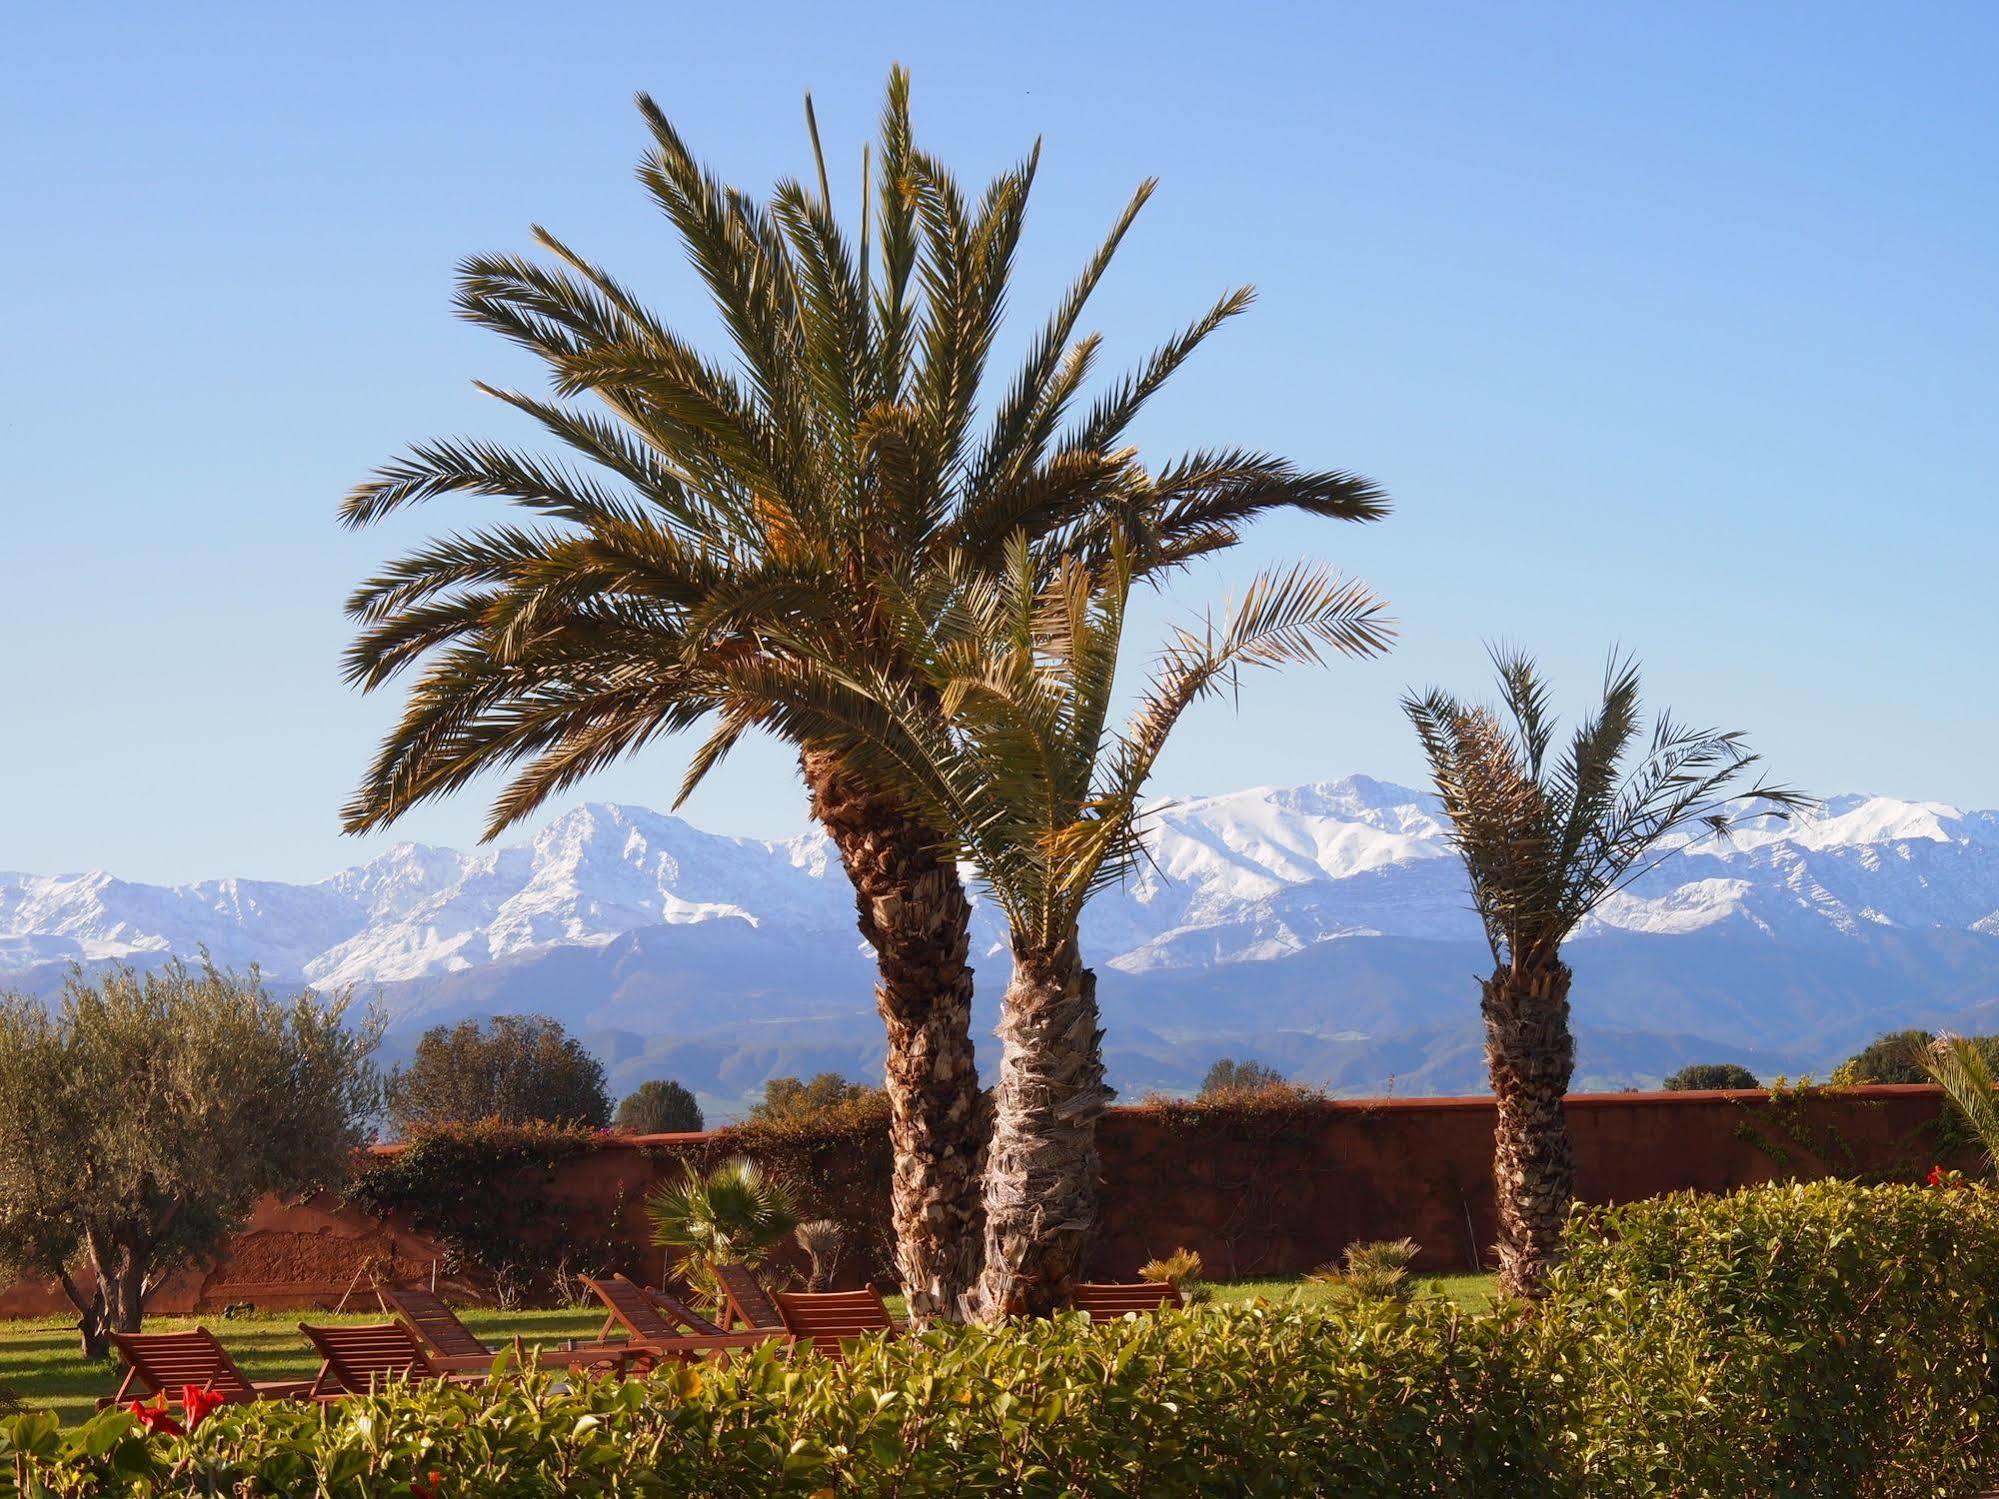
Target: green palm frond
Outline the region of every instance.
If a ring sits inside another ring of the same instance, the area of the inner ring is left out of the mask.
[[[546,393],[477,386],[537,428],[554,457],[475,437],[418,442],[354,489],[340,514],[357,528],[439,497],[492,499],[527,516],[435,538],[390,561],[349,597],[356,633],[342,667],[363,691],[404,683],[407,702],[343,814],[350,830],[382,827],[421,801],[460,790],[491,769],[508,777],[487,825],[493,833],[615,758],[708,721],[682,796],[752,730],[858,745],[870,727],[900,734],[905,757],[978,738],[996,753],[1038,762],[1041,814],[1081,797],[1076,755],[1101,743],[1121,621],[1094,581],[1115,567],[1145,579],[1235,540],[1259,513],[1278,506],[1349,521],[1378,518],[1386,501],[1369,481],[1230,448],[1191,454],[1149,474],[1122,437],[1139,410],[1209,334],[1248,305],[1248,292],[1231,293],[1085,408],[1099,342],[1080,320],[1153,187],[1134,193],[981,417],[980,409],[1039,162],[1039,145],[974,196],[915,141],[906,71],[891,72],[876,145],[864,160],[864,206],[857,235],[833,212],[823,144],[807,101],[812,170],[757,202],[703,163],[652,98],[637,100],[650,140],[637,175],[702,281],[727,338],[722,353],[705,353],[582,249],[537,224],[534,254],[476,254],[458,267],[457,312],[535,355],[548,372]],[[955,818],[972,783],[957,769],[922,794]],[[983,855],[1010,871],[988,808]],[[1042,595],[1065,578],[1066,620]],[[894,704],[890,721],[867,706],[871,693]],[[966,716],[954,730],[940,707],[947,699]]]
[[[1467,867],[1473,900],[1497,961],[1530,964],[1548,957],[1603,901],[1671,856],[1676,833],[1723,834],[1744,815],[1788,816],[1816,805],[1805,794],[1749,775],[1760,762],[1740,733],[1686,728],[1664,712],[1644,734],[1637,663],[1629,657],[1611,657],[1598,707],[1578,725],[1559,760],[1549,763],[1555,731],[1548,690],[1531,658],[1516,650],[1494,650],[1502,708],[1471,707],[1438,690],[1405,696],[1402,705],[1419,738],[1450,829],[1450,840]]]
[[[1060,559],[1046,578],[1024,536],[1014,537],[1002,572],[946,571],[947,584],[901,597],[901,639],[922,673],[922,687],[822,672],[756,683],[760,700],[786,699],[778,711],[795,732],[842,744],[849,756],[923,812],[957,854],[972,864],[1023,943],[1059,942],[1093,893],[1128,876],[1142,857],[1142,798],[1152,770],[1176,723],[1195,702],[1236,686],[1243,669],[1322,663],[1331,655],[1368,657],[1387,649],[1393,632],[1379,599],[1323,567],[1302,564],[1261,575],[1224,616],[1176,631],[1163,649],[1139,708],[1121,729],[1110,729],[1130,591],[1139,577],[1134,550],[1114,537],[1104,566],[1093,570],[1075,557]]]
[[[1941,1088],[1950,1103],[1962,1117],[1982,1146],[1988,1166],[1999,1161],[1999,1089],[1984,1051],[1972,1039],[1948,1034],[1939,1036],[1918,1054],[1917,1060],[1931,1080]]]

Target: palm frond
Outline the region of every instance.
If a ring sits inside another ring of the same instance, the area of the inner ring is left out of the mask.
[[[1999,1161],[1999,1089],[1984,1051],[1970,1038],[1948,1034],[1939,1036],[1916,1056],[1919,1064],[1969,1126],[1984,1151],[1988,1166]]]
[[[1740,733],[1684,729],[1668,714],[1659,714],[1637,763],[1626,765],[1643,736],[1638,668],[1631,658],[1612,655],[1598,707],[1579,724],[1558,763],[1548,763],[1554,732],[1549,692],[1532,659],[1515,650],[1494,651],[1503,711],[1469,706],[1438,690],[1405,696],[1402,706],[1418,737],[1450,828],[1450,842],[1466,865],[1473,900],[1497,962],[1528,965],[1552,958],[1564,940],[1610,896],[1644,875],[1675,850],[1671,838],[1682,828],[1723,831],[1741,807],[1781,816],[1813,805],[1803,793],[1760,780],[1743,784],[1757,760]]]

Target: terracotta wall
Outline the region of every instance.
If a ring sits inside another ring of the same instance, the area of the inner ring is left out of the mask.
[[[1330,1261],[1353,1240],[1411,1237],[1424,1248],[1418,1267],[1435,1273],[1488,1267],[1496,1228],[1490,1172],[1494,1110],[1490,1098],[1338,1102],[1318,1105],[1305,1114],[1209,1115],[1200,1109],[1119,1110],[1103,1125],[1107,1226],[1096,1253],[1097,1273],[1122,1277],[1149,1258],[1183,1245],[1199,1250],[1211,1274],[1231,1277],[1296,1274]],[[1567,1102],[1581,1198],[1592,1203],[1628,1201],[1679,1189],[1715,1191],[1786,1177],[1908,1178],[1926,1171],[1935,1157],[1940,1096],[1929,1086],[1881,1086],[1774,1101],[1768,1092],[1572,1095]]]
[[[1199,1250],[1212,1274],[1229,1277],[1297,1274],[1329,1261],[1354,1239],[1412,1237],[1424,1248],[1419,1267],[1437,1272],[1485,1266],[1495,1231],[1490,1176],[1493,1106],[1488,1098],[1328,1102],[1262,1109],[1211,1109],[1193,1105],[1112,1110],[1101,1128],[1107,1209],[1092,1274],[1126,1278],[1145,1260],[1183,1246]],[[1717,1191],[1782,1177],[1910,1178],[1926,1171],[1935,1156],[1939,1097],[1929,1086],[1862,1088],[1774,1100],[1768,1092],[1576,1095],[1567,1101],[1582,1198],[1592,1202],[1627,1201],[1681,1188]],[[239,1301],[266,1307],[332,1305],[371,1274],[416,1281],[429,1275],[439,1247],[405,1225],[376,1221],[324,1194],[306,1204],[265,1203],[222,1265],[163,1287],[156,1310],[213,1312]],[[684,1156],[714,1160],[725,1136],[606,1137],[601,1147],[567,1164],[543,1191],[581,1222],[621,1213],[637,1267],[657,1275],[660,1253],[646,1246],[642,1202],[653,1183],[679,1174]],[[65,1305],[53,1286],[19,1285],[0,1291],[0,1316],[44,1315]],[[885,1220],[886,1142],[875,1159],[844,1161],[842,1173],[879,1182]],[[885,1272],[860,1243],[845,1278]],[[856,1235],[880,1243],[884,1222]]]

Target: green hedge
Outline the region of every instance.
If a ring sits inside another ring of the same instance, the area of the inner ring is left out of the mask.
[[[1571,1258],[1547,1304],[1471,1316],[1441,1302],[1328,1309],[1289,1306],[1211,1307],[1091,1329],[1079,1319],[865,1345],[844,1367],[766,1352],[724,1368],[663,1371],[645,1383],[596,1383],[565,1392],[535,1372],[485,1391],[427,1388],[320,1410],[278,1404],[224,1409],[185,1439],[143,1435],[119,1412],[65,1432],[31,1416],[0,1424],[0,1450],[54,1494],[427,1495],[487,1495],[1145,1494],[1150,1495],[1966,1495],[1999,1471],[1992,1351],[1999,1338],[1999,1204],[1990,1192],[1816,1184],[1709,1198],[1677,1197],[1576,1217]]]
[[[1569,1229],[1569,1261],[1555,1278],[1549,1371],[1561,1375],[1572,1404],[1562,1423],[1568,1468],[1591,1494],[1949,1495],[1965,1496],[1999,1477],[1999,1397],[1993,1356],[1999,1348],[1999,1195],[1986,1188],[1862,1187],[1827,1181],[1708,1196],[1677,1194],[1616,1209],[1579,1211]]]

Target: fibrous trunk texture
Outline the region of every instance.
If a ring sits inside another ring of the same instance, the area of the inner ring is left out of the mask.
[[[1049,1313],[1066,1305],[1098,1220],[1101,1174],[1095,1127],[1113,1093],[1105,1085],[1094,974],[1083,966],[1073,936],[1054,951],[1016,951],[1014,975],[1005,998],[999,1031],[1003,1048],[985,1185],[985,1258],[975,1310],[980,1320]]]
[[[954,1319],[977,1274],[981,1246],[979,1180],[987,1129],[970,1034],[973,973],[967,962],[971,908],[955,865],[937,851],[935,837],[891,798],[876,793],[829,754],[808,750],[801,758],[815,816],[833,840],[855,890],[859,929],[877,956],[876,1003],[887,1032],[886,1088],[891,1110],[891,1143],[894,1163],[891,1202],[899,1275],[913,1320]]]
[[[1525,1297],[1538,1297],[1560,1256],[1561,1231],[1574,1195],[1574,1162],[1563,1102],[1574,1068],[1574,1046],[1568,1003],[1571,971],[1556,961],[1523,971],[1501,966],[1483,986],[1482,1005],[1490,1080],[1497,1104],[1494,1169],[1500,1238],[1498,1276],[1502,1291]]]

